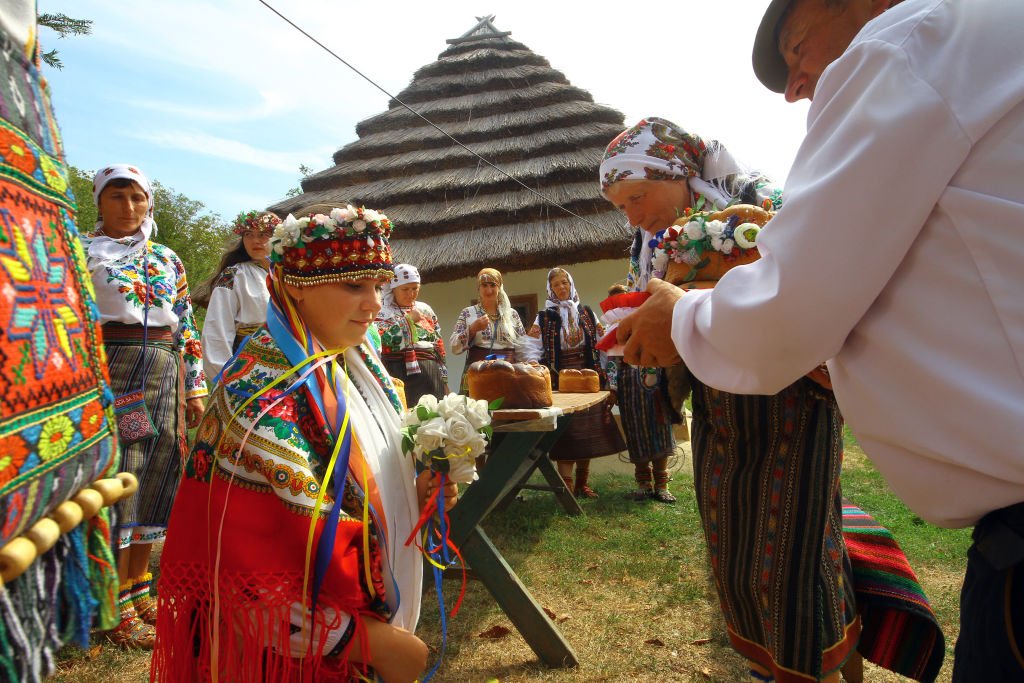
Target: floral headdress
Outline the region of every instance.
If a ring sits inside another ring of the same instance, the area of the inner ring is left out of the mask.
[[[389,243],[393,225],[384,214],[374,210],[348,205],[343,208],[334,208],[329,215],[315,214],[299,218],[290,215],[277,226],[270,242],[272,262],[280,268],[284,282],[293,285],[304,286],[369,278],[392,278],[394,273],[393,259]]]
[[[242,236],[248,231],[259,232],[272,232],[282,221],[275,215],[268,212],[260,212],[255,210],[251,210],[246,212],[240,212],[235,219],[232,225],[232,233]]]
[[[694,267],[694,271],[699,270],[706,262],[706,254],[717,251],[726,259],[737,259],[746,252],[758,248],[756,243],[761,227],[751,222],[741,222],[740,216],[732,215],[726,220],[709,220],[710,212],[700,210],[705,202],[699,199],[696,211],[688,208],[685,215],[689,220],[682,225],[674,224],[656,234],[652,245],[655,250],[652,262],[655,277],[664,277],[669,262],[685,263]]]

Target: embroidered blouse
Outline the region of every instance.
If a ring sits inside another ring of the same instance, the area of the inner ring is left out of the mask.
[[[203,397],[208,393],[202,363],[202,350],[199,331],[194,318],[184,265],[174,251],[165,245],[150,241],[146,250],[141,250],[111,263],[97,267],[91,273],[101,323],[116,322],[127,324],[142,324],[147,321],[149,327],[169,327],[174,335],[175,344],[184,361],[185,389],[187,398]],[[149,289],[149,308],[147,317],[142,300],[146,297],[146,279],[143,273],[144,257],[148,263]],[[88,252],[92,237],[83,237],[83,249]]]
[[[500,349],[515,349],[516,338],[508,339],[504,334],[495,339],[497,323],[493,323],[478,332],[470,340],[468,331],[471,324],[479,318],[488,316],[483,308],[479,304],[463,308],[456,322],[450,341],[451,351],[456,354],[462,354],[471,346]],[[517,337],[525,336],[526,332],[518,313],[514,308],[510,312]]]
[[[223,366],[232,355],[237,329],[262,325],[266,320],[266,312],[269,295],[266,282],[268,271],[253,261],[246,261],[226,267],[213,286],[202,333],[203,363],[206,377],[212,379],[216,377]]]
[[[445,351],[441,328],[435,313],[429,305],[418,300],[413,307],[419,314],[419,320],[413,323],[409,314],[411,311],[395,305],[385,306],[378,314],[375,323],[381,337],[382,353],[398,353],[411,347],[424,348],[432,348],[436,346],[441,362],[445,361]]]

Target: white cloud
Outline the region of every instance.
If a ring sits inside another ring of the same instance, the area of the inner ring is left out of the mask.
[[[188,131],[163,130],[155,132],[141,132],[129,133],[131,137],[161,146],[227,160],[283,173],[294,176],[301,163],[306,163],[312,158],[320,158],[331,153],[329,148],[321,148],[314,151],[308,150],[300,152],[282,152],[256,148],[248,143],[198,132]]]

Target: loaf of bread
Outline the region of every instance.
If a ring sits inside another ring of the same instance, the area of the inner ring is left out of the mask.
[[[503,360],[486,360],[475,362],[469,366],[467,373],[468,392],[471,398],[490,402],[502,397],[501,408],[531,408],[548,407],[552,405],[552,389],[551,378],[548,368],[535,362],[523,363],[513,363]]]
[[[559,391],[563,393],[594,393],[600,391],[600,378],[597,372],[591,369],[564,369],[559,372],[558,383]]]
[[[727,271],[736,266],[751,263],[759,258],[756,241],[758,231],[772,219],[774,213],[755,205],[736,204],[721,211],[693,213],[680,218],[667,230],[661,250],[671,253],[664,276],[667,282],[681,286],[712,287]],[[727,246],[731,247],[727,253],[722,251]],[[695,227],[687,229],[690,223]]]

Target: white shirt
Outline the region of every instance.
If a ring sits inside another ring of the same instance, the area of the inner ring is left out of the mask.
[[[233,354],[233,346],[237,328],[265,324],[269,294],[266,282],[268,271],[250,260],[226,268],[212,290],[202,333],[202,342],[204,354],[204,366],[206,377],[212,381]]]
[[[1000,0],[908,0],[868,23],[820,79],[808,117],[808,132],[786,184],[786,203],[759,238],[761,260],[729,272],[713,290],[686,293],[674,310],[672,338],[692,373],[709,385],[736,393],[774,394],[827,358],[840,409],[858,440],[898,496],[927,521],[950,527],[970,526],[989,511],[1024,501],[1024,448],[1019,431],[1024,422],[1024,49],[1024,2]]]

